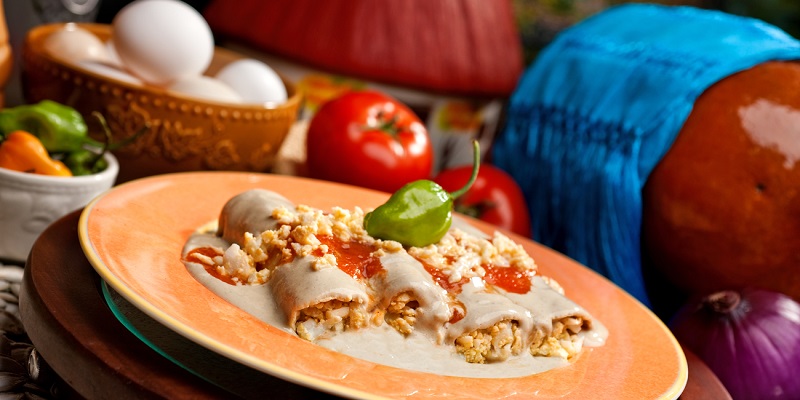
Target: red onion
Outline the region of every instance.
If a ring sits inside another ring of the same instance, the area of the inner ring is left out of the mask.
[[[734,399],[800,399],[800,305],[788,296],[775,292],[753,289],[747,289],[740,291],[722,291],[698,300],[691,301],[676,314],[670,324],[673,333],[681,343],[700,357],[720,379]]]

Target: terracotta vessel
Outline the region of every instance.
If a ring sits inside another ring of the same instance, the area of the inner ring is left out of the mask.
[[[779,291],[800,300],[800,62],[768,62],[726,78],[710,88],[700,97],[672,147],[650,176],[644,190],[643,249],[653,268],[678,287],[690,293],[707,293],[715,290],[754,286]]]

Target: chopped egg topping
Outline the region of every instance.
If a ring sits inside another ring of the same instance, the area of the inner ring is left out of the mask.
[[[330,213],[304,205],[299,205],[293,210],[283,207],[276,208],[271,216],[280,223],[279,228],[265,231],[259,235],[245,234],[243,249],[234,243],[224,253],[224,257],[210,257],[205,261],[213,262],[218,273],[240,284],[262,284],[269,280],[271,269],[295,257],[316,256],[311,267],[318,269],[337,267],[337,261],[326,245],[320,241],[319,236],[335,237],[343,242],[357,242],[372,246],[375,257],[404,250],[402,245],[396,241],[376,239],[370,236],[363,227],[364,211],[357,207],[353,210],[334,207]],[[501,233],[497,232],[490,238],[479,237],[453,227],[438,243],[423,247],[412,247],[407,250],[410,255],[441,271],[451,283],[474,277],[484,277],[486,272],[483,266],[506,267],[534,273],[538,267],[522,246]]]

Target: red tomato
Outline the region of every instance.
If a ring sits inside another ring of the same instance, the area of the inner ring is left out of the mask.
[[[531,235],[529,212],[523,193],[514,179],[504,171],[489,164],[482,164],[476,181],[466,193],[454,201],[456,211],[463,213],[527,237]],[[443,171],[433,179],[448,192],[456,191],[465,185],[471,176],[472,166],[464,166]]]
[[[306,143],[308,168],[310,177],[351,184],[392,193],[410,181],[429,178],[433,161],[432,147],[425,126],[408,107],[383,93],[372,91],[352,91],[323,104],[311,120]]]

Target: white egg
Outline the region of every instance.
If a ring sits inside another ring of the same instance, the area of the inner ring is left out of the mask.
[[[287,91],[280,77],[273,69],[263,62],[253,59],[241,59],[230,63],[223,67],[214,77],[227,84],[241,96],[242,100],[246,103],[284,103],[287,99]]]
[[[73,23],[65,24],[63,29],[60,29],[50,34],[44,41],[44,47],[46,51],[54,57],[66,62],[75,63],[86,60],[104,61],[108,61],[108,53],[106,47],[100,39],[88,30],[78,27]]]
[[[114,47],[125,68],[149,83],[156,85],[163,86],[182,78],[199,75],[206,70],[213,56],[214,44],[211,29],[200,13],[189,5],[177,0],[139,0],[129,4],[119,11],[112,22]]]
[[[194,98],[214,101],[238,104],[242,103],[241,97],[232,89],[226,84],[216,79],[205,76],[193,76],[180,79],[168,86],[168,90],[177,93]]]
[[[108,63],[115,66],[122,68],[123,66],[122,61],[120,60],[113,43],[113,40],[110,39],[105,42],[105,46],[107,51],[108,57]]]
[[[138,78],[122,70],[118,67],[110,63],[99,62],[97,61],[85,60],[78,63],[78,66],[95,73],[111,79],[128,83],[139,86],[143,85],[143,82]]]

